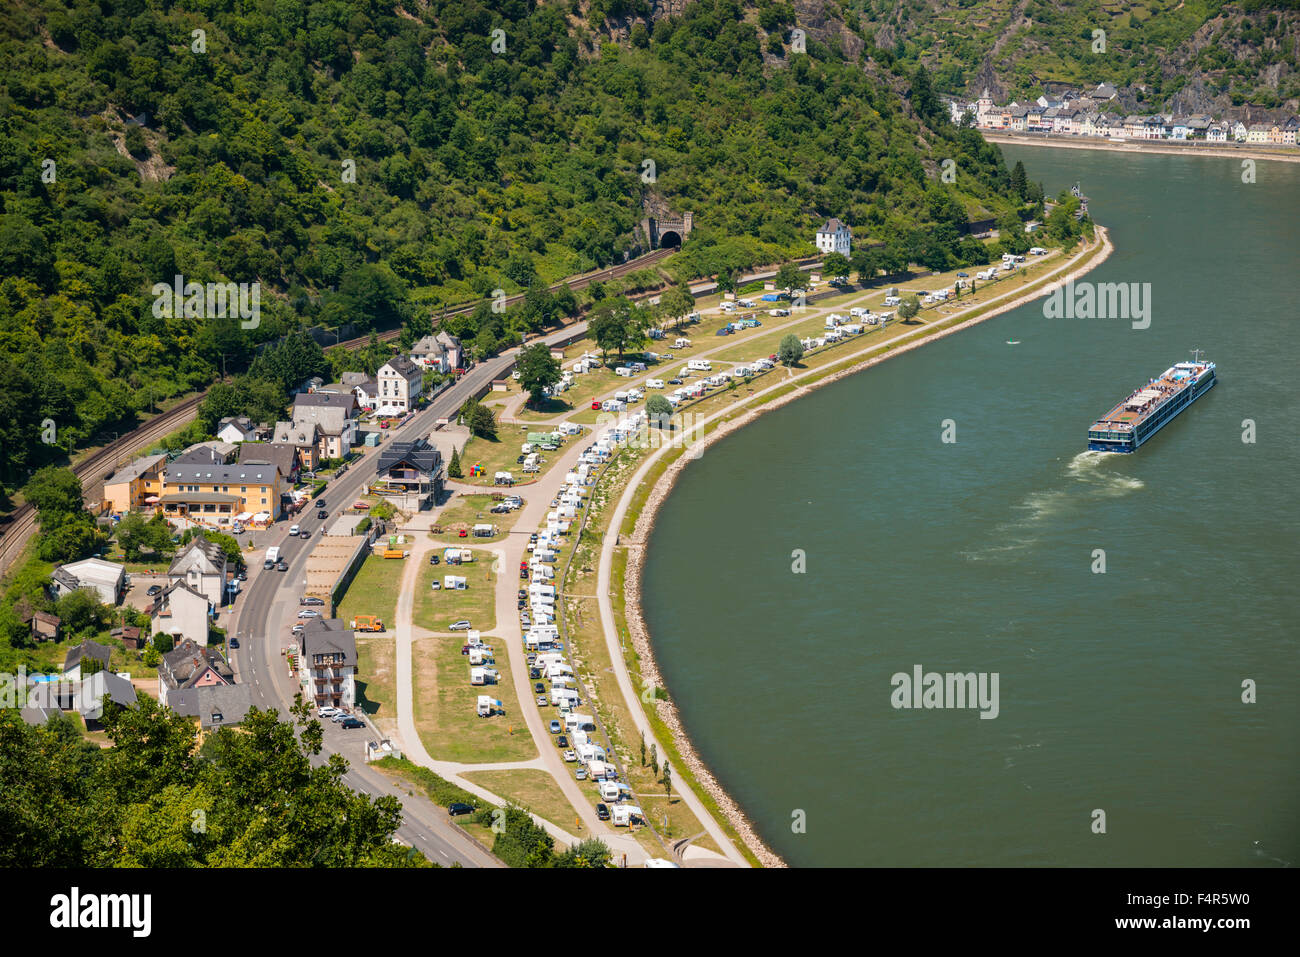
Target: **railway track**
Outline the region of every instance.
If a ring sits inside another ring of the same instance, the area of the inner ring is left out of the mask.
[[[150,420],[131,432],[117,438],[72,468],[82,482],[84,499],[98,502],[102,497],[103,479],[107,470],[161,438],[189,423],[193,419],[204,396],[200,395],[187,400],[174,408]],[[0,575],[6,574],[36,530],[36,515],[33,507],[25,503],[16,508],[0,531]],[[607,281],[656,264],[668,258],[676,249],[656,250],[623,264],[579,276],[567,281],[571,289],[582,289],[597,281]],[[470,313],[479,305],[478,300],[446,309],[432,320],[435,329],[445,317]],[[337,347],[360,348],[371,338],[367,335],[337,343]],[[384,331],[376,336],[381,341],[392,341],[400,336],[401,328]],[[523,293],[506,298],[507,307],[523,301]],[[552,291],[558,290],[564,283],[551,285]]]

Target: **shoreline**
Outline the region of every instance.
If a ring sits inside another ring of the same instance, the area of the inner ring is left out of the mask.
[[[1244,146],[1238,149],[1230,146],[1199,147],[1195,146],[1179,147],[1157,141],[1136,140],[1119,143],[1103,139],[1083,142],[980,131],[988,143],[1089,150],[1135,154],[1141,153],[1222,158],[1235,158],[1300,163],[1300,151],[1285,153],[1259,150]]]
[[[1085,264],[1071,268],[1066,264],[1064,274],[1027,293],[992,308],[985,313],[827,375],[720,423],[692,446],[701,452],[769,411],[780,408],[820,388],[860,372],[900,355],[998,316],[1047,295],[1067,281],[1078,279],[1106,260],[1115,249],[1104,226],[1096,226],[1099,248]],[[626,542],[627,562],[624,577],[625,617],[630,640],[639,659],[641,680],[665,689],[641,603],[646,545],[657,516],[685,466],[696,457],[682,454],[671,462],[653,485]],[[764,842],[742,808],[720,783],[699,754],[685,728],[670,692],[668,700],[657,701],[657,714],[672,735],[672,743],[703,791],[715,802],[728,823],[754,856],[766,867],[788,867],[787,863]],[[629,494],[636,486],[628,486],[621,494]],[[1094,247],[1091,243],[1080,251],[1080,255]]]

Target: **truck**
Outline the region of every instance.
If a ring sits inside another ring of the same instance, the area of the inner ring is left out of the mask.
[[[273,565],[279,561],[281,557],[281,550],[279,546],[272,546],[267,549],[265,562]]]
[[[351,621],[351,627],[353,631],[369,632],[382,632],[385,630],[383,621],[376,616],[368,615],[358,615]]]

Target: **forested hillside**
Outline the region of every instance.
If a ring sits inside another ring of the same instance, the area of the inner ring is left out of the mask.
[[[1237,108],[1296,110],[1300,100],[1300,0],[945,0],[841,0],[848,20],[877,46],[887,49],[905,68],[922,61],[929,65],[941,93],[975,97],[987,86],[1000,101],[1040,94],[1045,83],[1091,88],[1106,81],[1120,90],[1120,106],[1127,110],[1227,113]],[[1094,51],[1094,30],[1105,31],[1105,47]]]
[[[258,344],[307,325],[373,327],[409,322],[420,332],[438,305],[511,292],[617,261],[639,247],[635,230],[648,197],[695,214],[696,228],[674,266],[679,278],[808,254],[814,226],[832,214],[853,222],[859,237],[890,241],[907,254],[969,259],[960,231],[967,218],[1001,217],[1013,209],[1001,155],[975,135],[949,126],[923,72],[898,74],[845,41],[838,5],[815,3],[805,53],[792,47],[793,9],[765,3],[761,10],[729,0],[699,0],[658,19],[649,4],[332,0],[10,0],[0,14],[0,483],[13,488],[34,468],[97,435],[129,425],[136,412],[247,368]],[[262,312],[254,329],[237,319],[158,314],[150,287],[178,275],[200,282],[260,283]],[[540,296],[504,317],[486,308],[450,324],[481,356],[581,304]],[[955,182],[940,181],[939,166],[955,159]]]

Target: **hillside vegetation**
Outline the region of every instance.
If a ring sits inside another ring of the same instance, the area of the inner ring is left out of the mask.
[[[139,411],[247,368],[259,344],[308,325],[425,329],[438,305],[538,287],[530,302],[503,317],[486,306],[449,324],[481,356],[581,306],[571,298],[543,295],[540,283],[616,262],[640,247],[637,230],[647,199],[694,212],[697,227],[672,267],[680,278],[811,253],[812,230],[825,216],[838,215],[872,238],[913,245],[944,223],[938,242],[958,258],[962,223],[1009,213],[1008,174],[996,149],[949,126],[922,75],[899,74],[844,54],[838,34],[792,51],[789,7],[750,8],[729,0],[690,2],[679,15],[621,29],[603,16],[623,17],[637,5],[407,0],[395,5],[361,0],[100,0],[96,3],[14,0],[0,15],[0,481],[12,489],[33,469],[98,436],[127,427]],[[233,318],[158,314],[150,287],[178,275],[200,282],[260,283],[262,311],[254,329]],[[939,180],[943,159],[956,161],[955,183]]]
[[[924,61],[933,70],[939,92],[974,97],[987,85],[1000,100],[1039,94],[1046,82],[1088,88],[1107,81],[1120,90],[1120,108],[1157,111],[1224,112],[1248,105],[1264,109],[1300,107],[1300,47],[1300,0],[1139,0],[910,0],[840,0],[850,24],[906,67]],[[1094,29],[1105,31],[1105,51],[1094,53]]]

